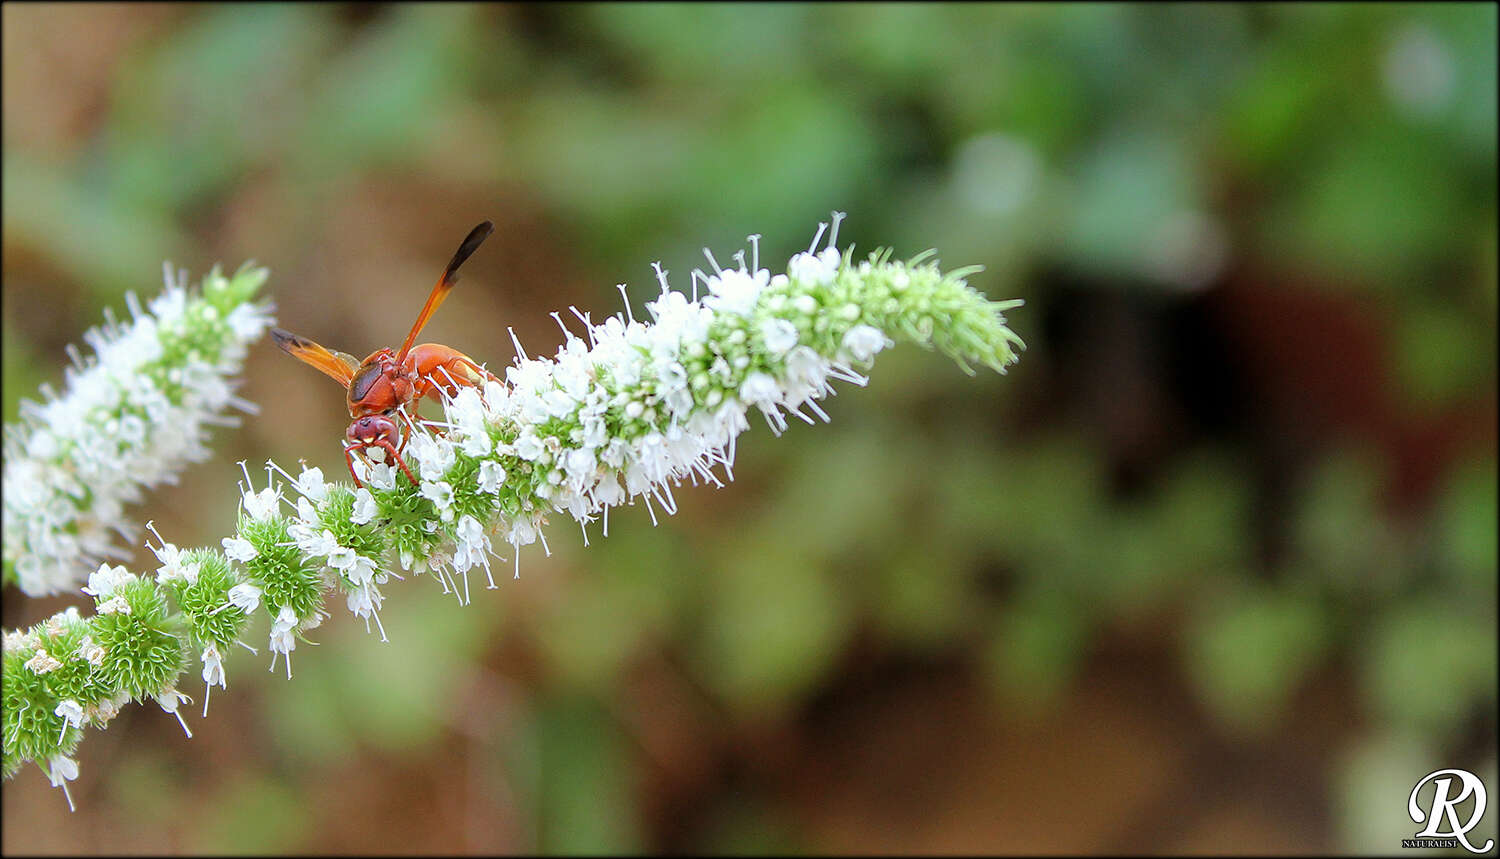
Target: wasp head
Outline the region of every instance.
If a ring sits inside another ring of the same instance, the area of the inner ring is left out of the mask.
[[[371,446],[383,441],[394,446],[399,440],[397,423],[387,415],[378,414],[360,417],[352,422],[346,433],[347,439],[360,446]]]

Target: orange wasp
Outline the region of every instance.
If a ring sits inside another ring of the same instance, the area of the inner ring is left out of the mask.
[[[439,391],[456,395],[459,385],[479,386],[495,377],[469,357],[448,346],[431,343],[412,346],[419,332],[458,281],[457,270],[493,231],[492,223],[484,220],[466,236],[439,279],[398,352],[382,347],[360,363],[352,355],[332,350],[278,327],[271,332],[273,339],[282,350],[346,386],[349,412],[353,420],[346,433],[345,458],[357,486],[363,486],[354,470],[352,452],[378,447],[392,457],[414,485],[418,483],[399,453],[406,439],[394,417],[397,411],[425,395],[440,401]]]

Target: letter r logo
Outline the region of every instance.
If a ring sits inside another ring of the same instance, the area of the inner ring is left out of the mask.
[[[1419,824],[1426,822],[1426,827],[1415,835],[1419,838],[1430,837],[1457,838],[1465,848],[1474,853],[1488,852],[1494,845],[1493,839],[1487,840],[1483,847],[1475,848],[1467,839],[1466,834],[1479,823],[1485,813],[1486,797],[1484,786],[1478,777],[1467,771],[1455,769],[1433,771],[1416,784],[1409,798],[1408,807],[1410,818]],[[1431,808],[1425,812],[1419,804],[1418,794],[1429,781],[1434,783],[1435,791]],[[1474,796],[1474,804],[1468,820],[1460,825],[1458,806],[1472,795]],[[1450,796],[1452,784],[1455,777],[1461,781],[1461,788],[1456,796]],[[1440,831],[1440,825],[1444,819],[1448,822],[1449,831]]]

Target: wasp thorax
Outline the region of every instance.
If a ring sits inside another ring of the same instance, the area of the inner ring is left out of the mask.
[[[376,380],[381,377],[385,369],[380,362],[365,364],[349,382],[348,391],[348,398],[351,403],[360,403],[370,392]]]

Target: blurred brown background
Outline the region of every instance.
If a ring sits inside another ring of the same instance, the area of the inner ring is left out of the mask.
[[[573,303],[600,318],[619,308],[618,281],[639,301],[656,292],[648,263],[659,258],[682,288],[706,244],[722,259],[760,232],[764,259],[784,261],[834,208],[849,211],[845,239],[987,268],[970,282],[993,297],[1027,299],[1011,320],[1030,348],[1008,376],[967,377],[938,356],[907,348],[882,355],[869,384],[826,403],[832,425],[742,436],[733,485],[679,492],[681,513],[653,528],[644,509],[615,511],[608,540],[553,523],[550,558],[525,550],[521,576],[459,608],[426,579],[396,584],[384,614],[386,645],[336,607],[287,680],[242,651],[191,742],[155,707],[134,707],[83,743],[75,815],[35,768],[4,784],[4,851],[81,853],[805,852],[1393,852],[1417,830],[1403,803],[1422,775],[1455,765],[1496,780],[1496,11],[1494,5],[1178,6],[599,6],[57,5],[4,4],[4,417],[62,371],[63,348],[131,290],[154,295],[163,258],[200,275],[214,262],[267,264],[280,325],[357,356],[400,340],[456,242],[483,217],[498,227],[424,334],[500,366],[512,359],[508,325],[532,354],[551,352],[562,337],[547,314]],[[138,508],[179,545],[217,544],[232,523],[237,460],[307,463],[341,473],[342,392],[264,342],[251,354],[242,391],[262,412],[216,437],[217,456]],[[80,599],[28,600],[5,588],[4,626],[26,625]],[[1495,837],[1493,807],[1473,836]]]

